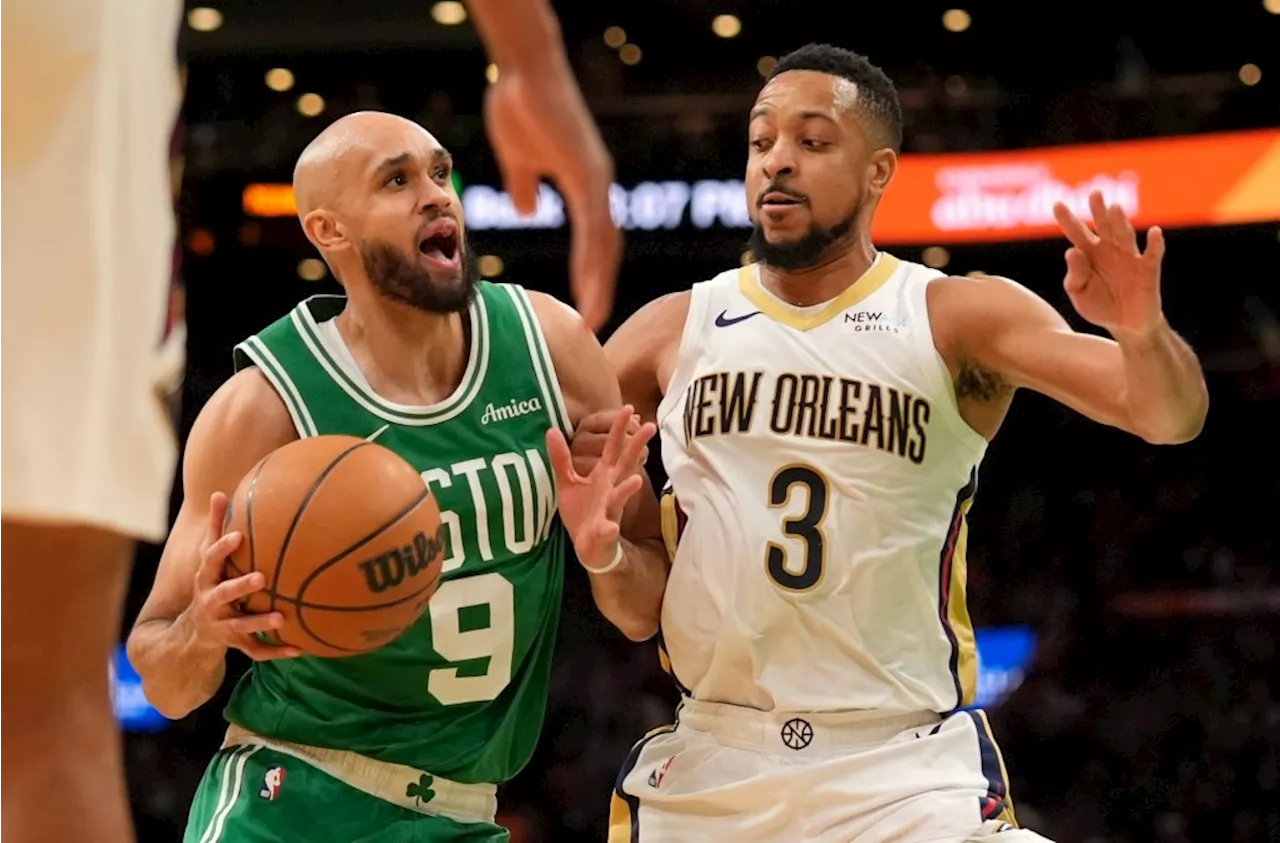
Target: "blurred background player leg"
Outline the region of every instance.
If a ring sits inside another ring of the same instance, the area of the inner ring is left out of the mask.
[[[3,836],[6,841],[94,840],[115,843],[132,839],[108,684],[108,658],[117,635],[134,539],[158,540],[164,534],[175,453],[174,435],[155,380],[157,351],[165,321],[174,229],[167,150],[179,97],[175,44],[180,4],[169,0],[18,0],[6,4],[3,34],[3,421],[3,771]]]

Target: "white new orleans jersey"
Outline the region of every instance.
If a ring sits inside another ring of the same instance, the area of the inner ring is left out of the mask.
[[[663,496],[665,529],[674,560],[662,613],[662,640],[676,681],[695,699],[779,711],[883,710],[947,712],[972,701],[977,667],[973,633],[965,603],[965,518],[987,442],[961,419],[945,364],[934,348],[926,304],[926,286],[942,274],[882,252],[867,273],[831,303],[801,310],[782,302],[762,287],[754,264],[694,285],[675,370],[658,414],[664,462],[671,481]]]

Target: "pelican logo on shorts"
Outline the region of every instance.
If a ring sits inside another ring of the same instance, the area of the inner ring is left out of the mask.
[[[519,400],[511,399],[507,405],[497,406],[491,403],[487,404],[481,419],[481,425],[487,425],[491,422],[502,421],[540,411],[542,407],[540,400],[536,397],[528,400]]]
[[[406,574],[411,577],[415,576],[428,566],[442,550],[443,545],[438,536],[429,538],[423,533],[419,532],[414,535],[412,544],[390,550],[359,564],[371,592],[380,593],[398,585],[404,580]]]
[[[801,718],[794,718],[784,723],[781,729],[781,737],[784,744],[794,750],[802,750],[812,742],[814,732],[811,724]]]
[[[282,786],[286,773],[285,768],[278,766],[271,768],[264,774],[263,785],[259,793],[260,797],[269,801],[275,800]]]

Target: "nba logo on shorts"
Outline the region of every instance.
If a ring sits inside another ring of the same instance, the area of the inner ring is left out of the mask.
[[[671,756],[662,765],[651,773],[648,780],[649,786],[655,789],[659,787],[669,767],[674,760],[675,756]]]
[[[260,797],[270,801],[274,800],[278,794],[284,780],[286,771],[283,767],[277,766],[268,770],[264,775],[263,786],[260,792]]]

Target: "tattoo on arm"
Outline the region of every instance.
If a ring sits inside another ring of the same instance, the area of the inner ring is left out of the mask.
[[[1012,387],[999,373],[985,369],[970,361],[962,361],[954,386],[957,398],[989,402],[1008,396],[1012,391]]]

